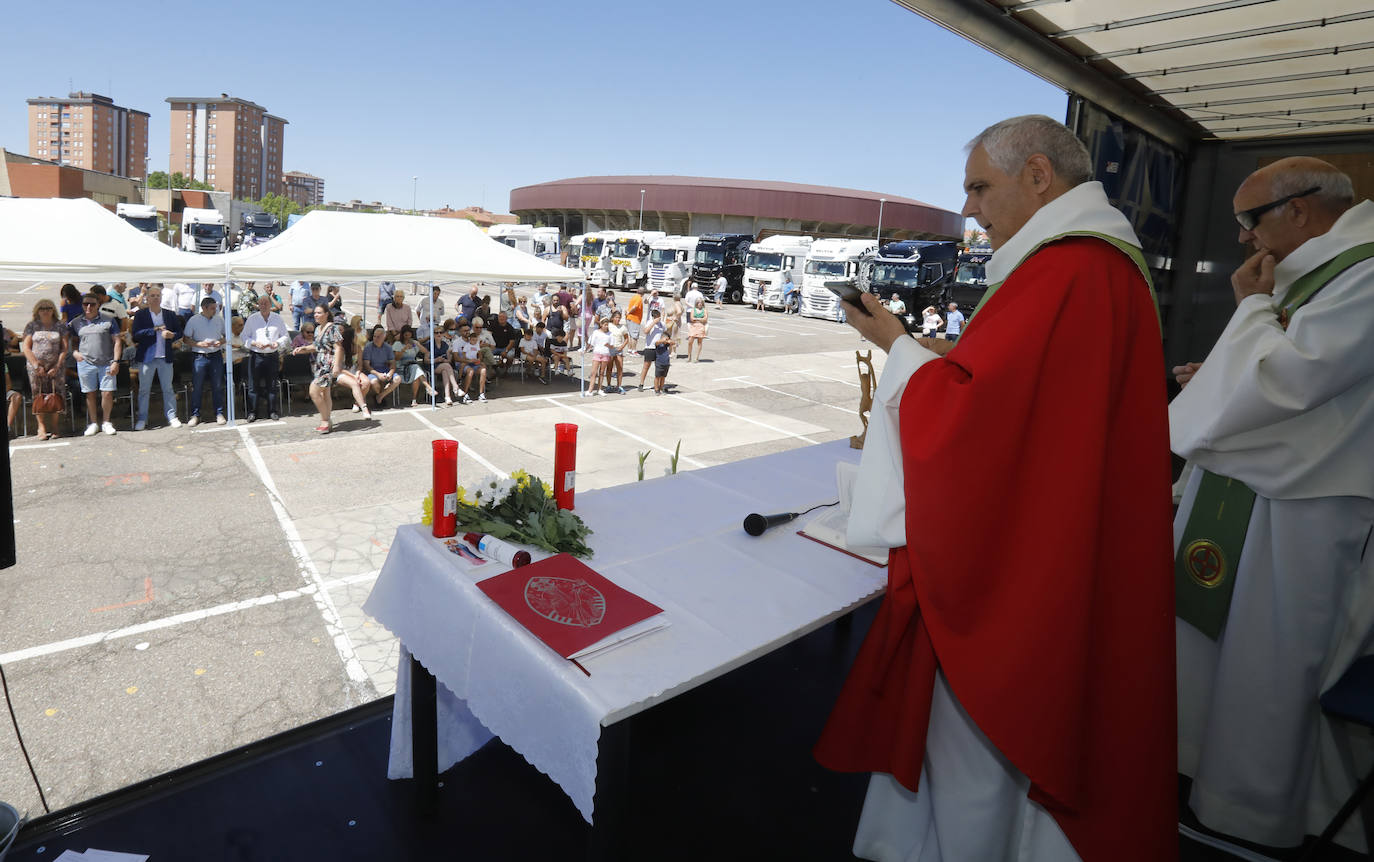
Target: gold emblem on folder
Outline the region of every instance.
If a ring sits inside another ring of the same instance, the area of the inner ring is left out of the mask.
[[[1213,541],[1206,539],[1199,539],[1190,543],[1185,550],[1185,556],[1187,571],[1194,582],[1205,588],[1215,588],[1224,582],[1227,572],[1226,561],[1220,547]]]

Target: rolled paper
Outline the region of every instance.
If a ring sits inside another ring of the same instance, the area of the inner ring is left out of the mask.
[[[432,497],[432,535],[437,538],[445,538],[454,536],[456,532],[457,480],[457,463],[458,443],[453,440],[433,440],[432,445],[433,450]]]
[[[570,423],[556,423],[555,428],[554,479],[554,498],[558,509],[574,510],[574,503],[577,425]]]

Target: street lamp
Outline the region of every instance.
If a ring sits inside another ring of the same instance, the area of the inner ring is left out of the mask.
[[[644,199],[646,189],[641,189],[640,194],[641,198],[640,202],[639,223],[639,229],[642,233],[643,221]]]
[[[880,205],[877,228],[877,243],[880,248],[881,246],[881,231],[883,212],[883,208],[885,204],[885,198],[880,198]]]
[[[417,210],[417,190],[418,176],[412,176],[413,189],[412,190],[412,214],[416,214]]]

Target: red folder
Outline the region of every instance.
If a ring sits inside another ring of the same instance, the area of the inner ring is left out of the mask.
[[[662,613],[661,608],[614,584],[569,554],[559,554],[478,582],[478,587],[533,634],[564,658],[570,658],[621,630]]]

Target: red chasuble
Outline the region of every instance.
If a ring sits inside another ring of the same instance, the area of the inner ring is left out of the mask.
[[[949,355],[921,366],[905,388],[900,410],[908,546],[892,554],[887,593],[814,754],[832,770],[890,772],[910,791],[918,788],[936,668],[942,670],[956,698],[994,746],[1031,780],[1030,798],[1047,808],[1084,862],[1166,861],[1177,857],[1176,737],[1169,452],[1164,363],[1156,311],[1141,273],[1125,254],[1095,238],[1071,237],[1044,246],[1011,274]]]

